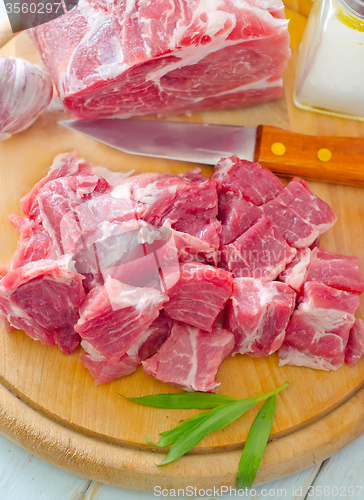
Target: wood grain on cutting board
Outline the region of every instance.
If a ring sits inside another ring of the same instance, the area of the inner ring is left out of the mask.
[[[160,454],[151,453],[144,440],[146,435],[154,442],[159,433],[176,425],[180,419],[196,414],[194,410],[179,411],[161,410],[139,406],[121,398],[118,393],[131,396],[178,391],[145,375],[140,367],[135,373],[111,383],[95,387],[92,379],[75,354],[66,357],[55,347],[42,346],[21,332],[3,333],[0,338],[0,375],[3,386],[0,391],[0,430],[19,443],[46,459],[76,473],[101,481],[136,489],[152,489],[155,484],[194,485],[234,484],[240,452],[250,426],[259,408],[252,408],[247,415],[224,429],[206,437],[192,453],[173,464],[160,468],[154,467],[160,460]],[[241,398],[251,396],[257,391],[267,392],[287,380],[291,383],[279,396],[271,437],[277,440],[269,444],[257,481],[267,481],[296,471],[332,454],[364,431],[364,389],[360,390],[364,376],[364,358],[355,368],[345,366],[336,372],[325,372],[295,367],[278,368],[277,355],[256,359],[238,355],[228,359],[219,370],[220,393]],[[186,163],[127,155],[60,127],[55,122],[63,116],[55,101],[49,110],[28,130],[0,144],[0,217],[2,240],[0,251],[0,264],[6,263],[16,246],[17,236],[7,220],[9,212],[20,213],[19,200],[46,172],[56,154],[75,149],[85,158],[117,170],[135,169],[137,173],[152,171],[180,173],[194,166]],[[278,126],[302,133],[364,137],[364,123],[315,114],[295,108],[291,100],[297,47],[306,21],[298,14],[290,12],[293,55],[285,75],[285,97],[274,102],[248,109],[201,113],[176,119],[215,123],[257,125],[261,123]],[[321,183],[311,183],[312,189],[333,207],[338,215],[338,223],[321,238],[321,246],[330,251],[359,256],[361,269],[364,274],[364,189]],[[39,56],[25,33],[8,43],[0,53],[20,56],[39,64]],[[213,169],[205,166],[202,173],[210,175]],[[364,318],[363,302],[357,316]]]

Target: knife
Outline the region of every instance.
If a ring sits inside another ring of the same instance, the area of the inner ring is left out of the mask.
[[[112,118],[110,119],[80,120],[70,120],[58,122],[60,125],[83,134],[127,153],[214,165],[223,157],[235,155],[243,159],[257,162],[277,174],[302,177],[308,179],[344,184],[364,186],[364,138],[346,137],[311,136],[287,131],[276,127],[261,125],[257,127],[250,127],[156,120],[122,119]]]

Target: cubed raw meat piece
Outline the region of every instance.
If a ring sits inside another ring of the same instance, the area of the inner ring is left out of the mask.
[[[187,391],[216,392],[219,384],[216,383],[216,375],[222,363],[231,353],[235,343],[233,334],[219,326],[214,327],[210,332],[178,322],[174,322],[170,335],[155,355],[143,362],[143,368],[146,373],[163,382],[171,384]]]
[[[124,222],[103,222],[95,232],[87,235],[84,234],[82,239],[83,247],[73,257],[75,269],[86,277],[86,286],[88,290],[103,284],[108,276],[130,285],[140,287],[155,288],[164,292],[176,283],[179,278],[179,269],[178,252],[173,233],[169,227],[159,227],[151,226],[144,221],[135,219]]]
[[[101,182],[107,183],[111,186],[115,186],[125,178],[131,175],[131,172],[121,171],[113,171],[105,167],[100,166],[80,158],[77,151],[71,151],[73,152],[61,154],[56,156],[46,176],[42,178],[20,202],[22,211],[26,216],[37,221],[38,223],[42,222],[40,218],[39,210],[38,197],[39,191],[49,182],[64,177],[72,176],[80,174],[87,174],[96,176],[102,178]]]
[[[251,278],[236,278],[233,283],[233,292],[228,304],[227,313],[225,317],[225,328],[232,332],[235,337],[234,353],[247,354],[252,357],[268,356],[280,348],[284,340],[286,327],[295,306],[296,293],[286,284],[278,282],[264,282]]]
[[[317,282],[305,282],[298,306],[291,318],[288,325],[284,342],[277,355],[281,358],[279,366],[289,364],[325,370],[335,370],[341,367],[345,360],[345,352],[350,332],[355,320],[354,315],[360,304],[359,295],[339,290]]]
[[[210,331],[218,318],[231,294],[232,290],[232,277],[230,273],[221,269],[195,262],[183,263],[180,266],[180,277],[178,281],[172,288],[168,290],[169,301],[164,308],[167,315],[173,319],[201,329]]]
[[[307,273],[308,267],[310,263],[311,254],[311,250],[307,247],[306,248],[298,249],[295,258],[287,266],[284,271],[281,272],[278,277],[280,281],[285,283],[295,290],[296,292],[300,291],[305,281],[310,281],[307,277]]]
[[[228,192],[221,192],[219,195],[219,219],[222,225],[220,235],[220,242],[221,246],[226,245],[233,242],[242,234],[257,222],[263,213],[260,207],[255,206],[253,203],[246,201],[241,193],[234,193],[230,191]]]
[[[265,281],[270,281],[276,279],[280,272],[284,270],[288,264],[292,261],[296,253],[296,249],[290,247],[287,243],[278,227],[265,217],[263,215],[260,220],[238,238],[232,243],[222,247],[220,257],[220,266],[231,272],[235,278],[244,277],[251,277]]]
[[[245,199],[257,206],[260,206],[276,197],[283,189],[284,185],[280,179],[270,171],[258,163],[240,159],[236,156],[222,159],[216,166],[212,178],[217,181],[219,193],[224,192],[233,192],[237,194],[242,194]]]
[[[218,251],[214,245],[202,240],[187,233],[178,231],[171,229],[171,225],[168,219],[164,222],[163,227],[170,228],[177,251],[179,260],[185,262],[196,261],[205,264],[211,264],[217,267],[218,261]]]
[[[329,252],[319,248],[315,248],[312,252],[310,264],[308,268],[306,281],[315,281],[323,283],[334,288],[351,292],[362,293],[364,290],[364,285],[359,266],[359,257],[341,255]]]
[[[40,217],[42,224],[49,234],[57,251],[58,255],[73,253],[82,239],[82,231],[75,211],[78,205],[86,201],[99,196],[110,189],[109,184],[102,178],[88,174],[80,174],[60,178],[50,181],[38,191],[37,200],[39,207]]]
[[[85,339],[110,362],[118,362],[140,338],[158,316],[163,304],[168,300],[167,296],[152,288],[140,288],[130,286],[108,277],[103,285],[95,288],[89,293],[81,311],[81,316],[74,328],[84,341]]]
[[[354,324],[349,334],[349,339],[346,347],[345,356],[345,363],[351,366],[355,366],[360,359],[364,354],[364,321],[360,319],[356,319]]]
[[[156,319],[139,339],[118,362],[111,363],[90,344],[86,341],[82,341],[81,346],[87,351],[79,355],[82,363],[89,371],[96,385],[110,382],[118,378],[134,372],[142,361],[155,354],[168,337],[170,332],[171,324],[171,320],[168,321],[161,310],[160,316]]]
[[[17,243],[17,248],[7,265],[8,270],[20,267],[26,264],[38,260],[51,258],[56,258],[56,254],[52,240],[48,233],[43,226],[30,219],[11,214],[9,217],[10,222],[12,223],[20,237]]]
[[[0,309],[10,325],[18,329],[24,330],[30,337],[46,345],[53,345],[58,344],[62,352],[69,354],[79,347],[80,339],[73,327],[79,318],[79,308],[86,298],[82,283],[83,276],[68,269],[68,259],[65,255],[57,260],[38,260],[12,270],[7,273],[0,283]]]
[[[289,244],[296,248],[302,248],[310,246],[318,237],[328,229],[333,226],[337,219],[336,215],[330,206],[313,193],[306,181],[295,177],[281,192],[277,197],[264,205],[263,210],[266,216],[278,226]]]
[[[187,233],[206,241],[217,249],[219,245],[220,222],[216,219],[218,212],[217,182],[199,175],[183,177],[169,174],[163,174],[155,172],[133,176],[127,179],[114,188],[112,195],[116,198],[128,198],[146,208],[142,218],[151,225],[162,226],[168,218],[172,228],[178,231]]]
[[[156,0],[152,2],[100,2],[81,0],[73,10],[51,22],[35,27],[33,36],[48,70],[66,107],[79,118],[96,118],[113,115],[171,114],[209,109],[220,109],[252,105],[279,97],[282,89],[282,74],[289,56],[289,36],[282,3],[278,0],[241,2],[200,0],[194,1]]]

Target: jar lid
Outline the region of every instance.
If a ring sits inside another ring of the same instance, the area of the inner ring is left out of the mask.
[[[362,0],[342,0],[345,5],[351,9],[354,13],[360,15],[358,16],[364,17],[364,1]]]

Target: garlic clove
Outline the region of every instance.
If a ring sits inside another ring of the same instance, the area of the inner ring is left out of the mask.
[[[20,132],[28,128],[48,106],[52,98],[53,92],[53,86],[52,81],[48,73],[44,71],[41,67],[34,65],[23,59],[11,57],[0,56],[0,141],[7,139],[13,134]]]

